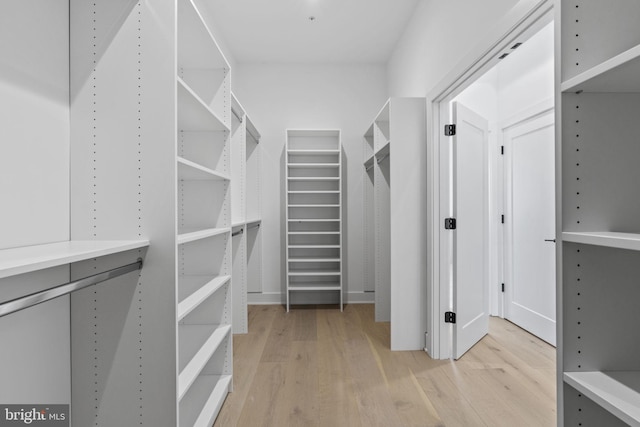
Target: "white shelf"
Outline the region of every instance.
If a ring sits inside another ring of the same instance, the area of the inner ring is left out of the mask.
[[[180,427],[208,427],[212,426],[231,388],[232,375],[200,375],[191,386],[192,393],[196,398],[190,399],[190,395],[181,402],[180,409]],[[191,401],[186,402],[187,398]]]
[[[288,221],[291,222],[340,222],[340,219],[293,219],[289,218]]]
[[[338,276],[342,273],[339,271],[321,271],[315,270],[317,271],[290,271],[288,272],[289,276],[306,276],[310,277],[313,276]]]
[[[261,218],[251,218],[253,219],[248,219],[246,222],[247,226],[253,225],[256,224],[260,224],[262,222]]]
[[[294,169],[317,169],[334,168],[338,168],[341,166],[337,163],[288,163],[288,167]]]
[[[289,182],[290,181],[337,181],[341,179],[338,177],[288,177]]]
[[[213,228],[209,229],[199,230],[185,229],[181,230],[177,237],[177,244],[183,244],[207,238],[215,236],[224,234],[230,232],[230,228]]]
[[[212,278],[211,276],[181,276],[179,279],[179,294],[178,315],[178,321],[181,320],[208,298],[228,283],[232,276],[226,275]]]
[[[338,285],[322,286],[324,285],[314,285],[304,286],[290,285],[289,288],[290,291],[341,291],[341,287]]]
[[[316,249],[331,248],[335,249],[336,248],[340,248],[340,245],[289,245],[290,250],[291,249]]]
[[[212,109],[178,76],[178,124],[179,130],[186,131],[231,131]]]
[[[130,250],[142,248],[149,246],[149,240],[131,240],[129,241],[70,241],[0,250],[0,278],[8,277],[44,269],[109,255]]]
[[[580,91],[591,92],[640,92],[640,80],[638,77],[640,74],[640,45],[638,45],[602,63],[601,63],[561,84],[561,90],[564,92],[576,92]]]
[[[333,155],[340,154],[340,150],[314,150],[308,149],[310,150],[298,149],[292,149],[288,150],[288,154],[297,155],[317,156],[326,155]]]
[[[325,207],[332,208],[336,208],[341,206],[337,204],[291,204],[290,203],[289,208],[327,208]]]
[[[292,263],[320,263],[327,262],[325,263],[336,262],[340,262],[340,258],[289,258],[289,262]]]
[[[288,194],[340,194],[340,191],[334,190],[312,190],[308,191],[288,191]]]
[[[338,231],[321,231],[317,232],[303,231],[298,231],[292,232],[294,231],[289,231],[288,234],[291,235],[338,235],[341,233]]]
[[[196,343],[201,342],[204,337],[204,343],[193,356],[180,372],[179,376],[178,399],[180,401],[195,381],[212,356],[216,351],[224,340],[229,336],[231,329],[231,325],[218,326],[212,325],[179,325],[179,331],[180,353],[181,364],[186,352]]]
[[[182,180],[223,180],[228,181],[231,179],[228,175],[220,173],[191,161],[178,156],[177,160],[178,164],[178,177]]]
[[[626,423],[632,426],[640,426],[640,371],[630,371],[604,372],[594,371],[592,372],[564,372],[564,378],[565,382]]]
[[[640,250],[640,234],[612,232],[562,232],[562,238],[564,242],[568,242],[586,244],[631,250]]]

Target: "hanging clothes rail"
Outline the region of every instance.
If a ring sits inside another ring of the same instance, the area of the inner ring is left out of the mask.
[[[87,277],[25,296],[0,304],[0,317],[25,309],[81,289],[100,283],[142,268],[142,261],[140,258],[137,262],[120,267]]]

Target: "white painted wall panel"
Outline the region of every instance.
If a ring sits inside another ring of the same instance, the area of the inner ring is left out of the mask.
[[[0,16],[0,131],[0,236],[0,249],[69,240],[69,152],[68,63],[69,59],[68,2],[64,0],[3,1]],[[0,359],[0,403],[70,403],[70,370],[69,297],[62,298],[0,318],[0,340],[3,344]],[[36,290],[46,286],[65,283],[69,278],[68,268],[61,267],[0,280],[0,301],[10,299],[16,288]]]

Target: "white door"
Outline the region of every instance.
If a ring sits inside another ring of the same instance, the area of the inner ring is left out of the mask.
[[[453,355],[456,360],[488,333],[489,302],[488,281],[487,277],[488,243],[488,120],[455,101],[452,105],[453,111],[453,121],[456,125],[456,134],[453,138],[453,212],[457,223],[453,241],[453,308],[457,318],[453,328]]]
[[[555,260],[555,234],[555,174],[554,117],[552,110],[542,115],[515,125],[504,130],[504,139],[506,162],[507,203],[506,228],[506,247],[505,314],[507,319],[553,345],[556,341]]]

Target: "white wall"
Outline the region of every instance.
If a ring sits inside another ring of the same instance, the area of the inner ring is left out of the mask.
[[[386,99],[386,71],[384,65],[353,65],[239,64],[234,71],[235,91],[261,134],[262,165],[261,172],[263,235],[263,294],[250,294],[249,303],[267,302],[280,303],[282,299],[280,294],[285,283],[283,235],[284,231],[283,191],[285,132],[286,128],[336,128],[342,130],[342,141],[345,153],[343,174],[347,187],[344,194],[344,245],[347,249],[344,283],[349,293],[347,301],[367,300],[373,302],[373,294],[363,294],[364,263],[363,258],[363,134]]]
[[[469,0],[445,1],[423,0],[419,4],[404,34],[399,41],[388,64],[388,89],[390,96],[425,96],[436,85],[470,52],[483,37],[487,36],[497,21],[507,14],[510,9],[517,4],[519,0],[489,0],[479,1]]]
[[[69,240],[69,12],[67,0],[8,0],[3,2],[0,18],[0,137],[0,197],[2,204],[0,211],[0,249]],[[65,297],[0,318],[0,403],[70,403],[70,369],[69,298]],[[0,280],[0,302],[48,285],[63,284],[69,280],[68,268],[62,267]]]

